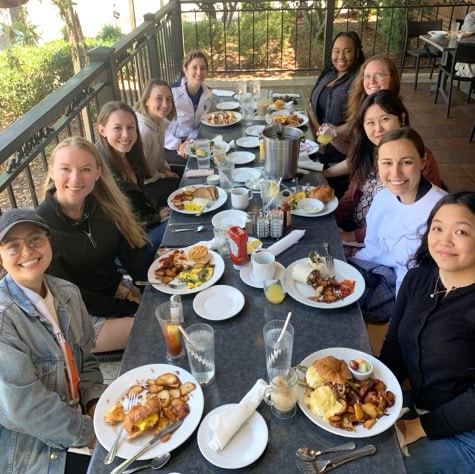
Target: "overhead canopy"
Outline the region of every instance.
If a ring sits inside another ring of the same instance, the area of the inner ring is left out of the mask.
[[[0,0],[0,8],[12,8],[20,6],[28,2],[28,0]]]

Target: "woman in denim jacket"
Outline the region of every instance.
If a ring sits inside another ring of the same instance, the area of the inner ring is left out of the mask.
[[[89,446],[94,443],[93,414],[97,401],[105,388],[98,363],[90,352],[94,334],[90,318],[82,301],[78,288],[71,283],[43,274],[53,258],[47,223],[33,211],[26,209],[13,209],[0,216],[0,264],[7,273],[0,282],[0,454],[0,468],[3,473],[54,473],[74,472],[67,468],[67,448]],[[81,473],[75,460],[74,471]]]

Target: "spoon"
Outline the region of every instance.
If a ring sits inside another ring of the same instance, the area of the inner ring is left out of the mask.
[[[124,470],[122,474],[130,474],[137,471],[148,468],[153,468],[151,469],[157,470],[164,466],[169,460],[172,454],[168,452],[160,456],[158,456],[152,459],[151,463],[139,466]]]
[[[322,454],[327,453],[341,451],[347,451],[355,449],[356,445],[354,442],[349,442],[342,445],[320,450],[316,450],[307,447],[299,448],[296,453],[301,459],[312,461],[318,456]]]
[[[196,229],[189,228],[175,229],[171,231],[174,232],[181,232],[188,231],[201,232],[204,228],[204,226],[202,225],[200,225],[195,228]]]

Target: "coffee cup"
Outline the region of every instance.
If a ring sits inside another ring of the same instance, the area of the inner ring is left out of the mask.
[[[238,187],[240,188],[235,188],[231,190],[231,203],[233,208],[242,210],[247,208],[249,204],[249,200],[252,199],[253,194],[251,190],[243,187]]]
[[[272,278],[275,272],[275,256],[271,252],[267,251],[262,251],[251,254],[251,258],[253,275],[256,280],[263,283],[267,279]]]

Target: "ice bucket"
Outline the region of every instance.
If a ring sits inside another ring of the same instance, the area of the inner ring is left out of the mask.
[[[290,127],[286,127],[273,126],[263,130],[263,136],[265,160],[264,167],[266,174],[277,179],[281,177],[285,180],[293,178],[296,174],[297,170],[297,166],[300,149],[300,142],[303,135],[302,131],[296,128]]]

